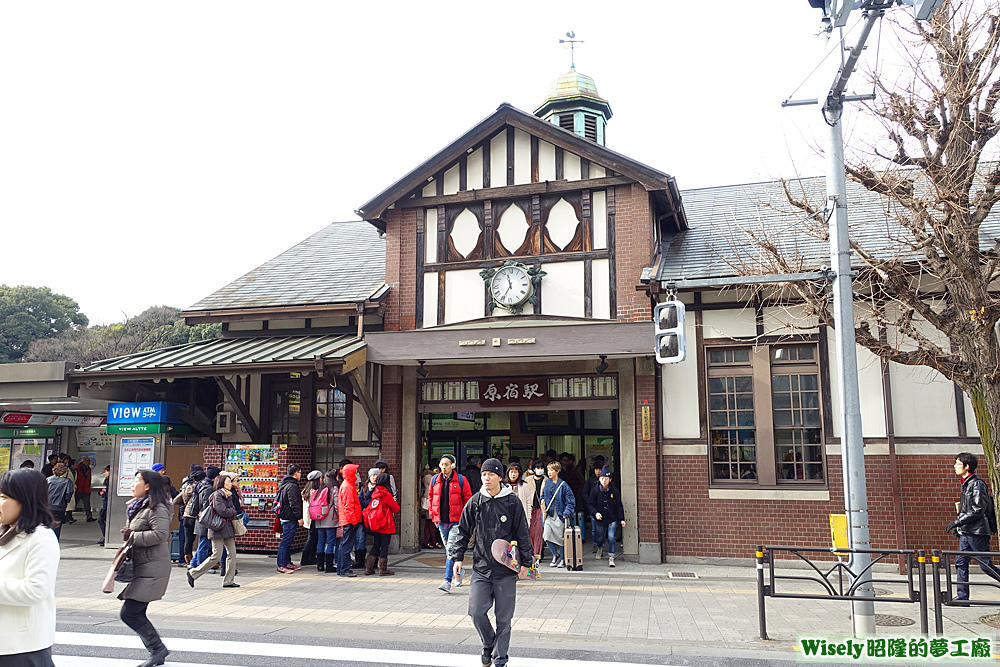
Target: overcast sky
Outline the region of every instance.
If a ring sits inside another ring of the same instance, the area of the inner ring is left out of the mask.
[[[802,0],[782,2],[622,2],[392,3],[208,1],[136,2],[74,2],[0,3],[0,227],[3,231],[0,284],[46,286],[75,298],[94,324],[118,321],[153,305],[188,306],[333,221],[357,219],[352,211],[506,102],[530,112],[542,101],[551,82],[570,67],[570,52],[557,41],[569,29],[586,42],[576,51],[576,69],[592,77],[615,113],[608,126],[608,147],[674,175],[683,189],[757,181],[795,173],[820,174],[825,167],[812,148],[825,137],[817,107],[782,109],[780,105],[820,62],[819,13]],[[797,96],[815,97],[821,83],[814,78]]]

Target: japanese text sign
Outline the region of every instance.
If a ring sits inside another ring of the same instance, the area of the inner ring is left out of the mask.
[[[545,405],[549,404],[548,385],[546,378],[502,378],[490,380],[479,380],[479,404],[484,407],[495,406],[514,406]]]

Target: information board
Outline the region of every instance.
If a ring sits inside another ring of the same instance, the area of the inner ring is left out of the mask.
[[[121,438],[119,457],[119,465],[116,495],[122,497],[132,495],[132,485],[136,474],[139,470],[150,469],[154,462],[154,456],[155,438],[150,437]]]

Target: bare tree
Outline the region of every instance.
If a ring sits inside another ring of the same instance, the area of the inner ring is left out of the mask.
[[[884,215],[880,237],[852,233],[852,250],[864,265],[856,283],[857,298],[868,306],[856,323],[857,342],[880,357],[899,364],[930,367],[957,383],[971,399],[993,489],[1000,489],[1000,347],[995,329],[1000,316],[997,282],[1000,277],[1000,211],[993,213],[1000,198],[1000,164],[990,156],[1000,125],[997,106],[1000,96],[1000,3],[996,0],[947,0],[928,24],[897,23],[911,57],[906,76],[892,81],[872,75],[879,96],[866,110],[887,130],[885,139],[852,156],[846,166],[847,177],[877,199]],[[818,264],[790,249],[786,240],[759,228],[743,229],[756,249],[753,258],[743,254],[737,263],[741,273],[793,272]],[[824,240],[828,233],[816,189],[795,180],[781,182],[786,202],[806,217],[794,230]],[[833,326],[832,306],[821,284],[799,283],[790,286],[822,324]]]

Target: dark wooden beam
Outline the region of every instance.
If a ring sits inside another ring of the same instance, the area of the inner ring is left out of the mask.
[[[564,152],[562,148],[557,146],[555,149],[555,180],[560,181],[564,179]]]
[[[452,195],[415,198],[400,202],[398,206],[403,209],[410,208],[435,206],[445,204],[504,199],[509,199],[540,194],[546,194],[591,189],[589,190],[612,188],[617,185],[634,183],[634,179],[618,176],[569,181],[561,180],[493,188],[488,187],[478,190],[469,190]]]
[[[584,316],[588,318],[593,318],[593,274],[592,259],[589,258],[584,260],[584,307],[585,309]]]
[[[366,382],[359,369],[355,367],[349,374],[349,379],[354,390],[355,397],[358,398],[368,418],[369,424],[373,430],[376,437],[381,441],[382,433],[382,423],[380,413],[375,403],[368,390]]]
[[[530,181],[533,183],[537,183],[539,179],[539,141],[538,137],[532,135],[530,138],[530,156],[531,172]]]
[[[230,381],[223,376],[215,376],[215,380],[222,391],[228,402],[232,405],[239,416],[252,442],[256,443],[261,441],[261,436],[260,431],[247,406],[238,394]]]
[[[440,325],[445,323],[445,281],[446,273],[442,271],[438,273],[437,316],[437,321],[434,325]]]
[[[489,139],[482,144],[483,166],[483,189],[491,189],[491,145]]]
[[[417,209],[416,214],[416,265],[415,304],[415,322],[416,328],[423,328],[423,317],[424,283],[423,277],[426,254],[426,228],[425,213],[424,209]]]
[[[467,155],[461,158],[459,162],[459,190],[462,191],[467,190]]]
[[[615,191],[614,187],[609,187],[606,192],[607,226],[607,244],[609,255],[609,290],[610,310],[611,320],[617,320],[617,283],[615,249],[615,217],[616,213],[615,200]]]
[[[514,185],[515,179],[515,172],[514,127],[506,127],[506,169],[507,171],[506,182],[508,186]]]

